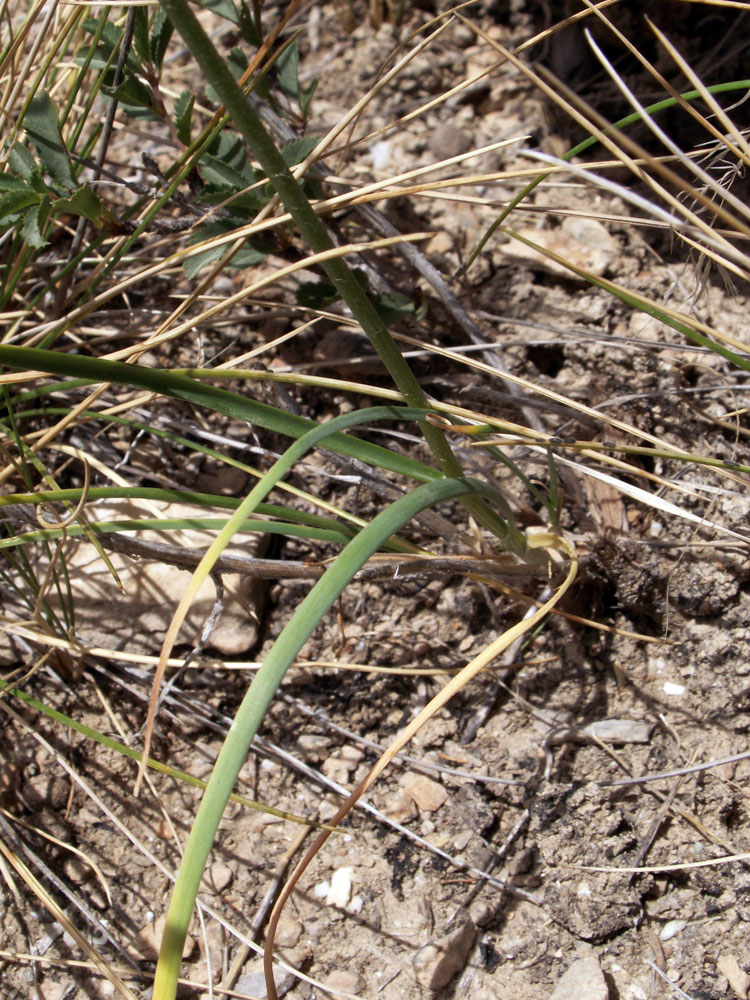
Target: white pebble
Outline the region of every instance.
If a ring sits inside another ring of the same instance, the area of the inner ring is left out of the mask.
[[[349,867],[343,867],[336,870],[332,877],[329,890],[326,899],[326,905],[339,907],[343,909],[349,904],[352,893],[352,880],[353,868]]]
[[[683,919],[676,919],[667,922],[662,929],[659,935],[660,940],[664,942],[668,941],[687,927],[687,921]]]
[[[667,695],[680,696],[685,694],[686,689],[683,685],[667,681],[663,686],[663,690]]]
[[[330,886],[327,881],[323,881],[314,886],[313,893],[314,897],[318,899],[322,899],[326,897],[330,890]]]

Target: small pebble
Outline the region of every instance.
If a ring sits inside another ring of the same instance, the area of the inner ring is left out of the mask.
[[[687,925],[687,921],[683,919],[675,919],[667,922],[662,929],[659,935],[659,937],[662,942],[666,942],[684,930]]]
[[[303,925],[299,920],[290,915],[283,914],[280,919],[277,926],[275,938],[276,943],[279,947],[288,948],[293,948],[298,942],[303,932]]]
[[[343,970],[335,970],[328,975],[325,981],[327,986],[334,990],[340,991],[357,995],[364,989],[365,983],[361,976],[353,972],[341,969]]]
[[[385,815],[399,824],[403,825],[415,819],[418,815],[416,803],[401,788],[389,801],[384,810]]]
[[[551,1000],[609,1000],[608,988],[598,960],[595,955],[590,955],[573,962],[562,976],[551,995]]]
[[[417,805],[422,811],[433,812],[440,808],[447,801],[448,793],[444,786],[423,775],[418,774],[409,777],[404,786],[403,790]]]
[[[343,867],[338,869],[332,876],[329,890],[326,899],[326,905],[330,906],[334,906],[341,909],[346,908],[350,901],[352,893],[352,879],[353,869],[350,867]]]
[[[685,694],[686,688],[682,685],[677,683],[666,681],[663,685],[663,690],[665,694],[673,696],[681,696]]]
[[[215,861],[210,867],[207,880],[208,884],[212,891],[219,893],[229,886],[234,876],[232,869],[225,862],[219,861]]]
[[[318,899],[325,899],[330,890],[330,884],[326,880],[314,885],[313,892],[314,897]]]

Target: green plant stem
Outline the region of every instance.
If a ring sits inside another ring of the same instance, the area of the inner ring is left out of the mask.
[[[334,245],[321,221],[266,130],[259,115],[234,79],[227,65],[205,32],[185,0],[160,0],[161,5],[224,105],[234,124],[249,146],[311,250],[317,254],[333,249]],[[329,279],[347,305],[369,339],[408,405],[420,408],[429,407],[425,394],[374,306],[344,259],[339,257],[326,260],[322,265]],[[440,429],[425,421],[420,424],[422,432],[444,475],[454,477],[462,475],[462,470],[444,434]],[[464,502],[476,519],[501,539],[504,530],[490,509],[480,498],[470,497]]]

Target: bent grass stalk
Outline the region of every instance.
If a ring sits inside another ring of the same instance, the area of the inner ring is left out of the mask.
[[[255,735],[284,675],[307,639],[356,573],[387,539],[420,512],[437,503],[472,494],[496,501],[499,497],[490,487],[473,480],[457,478],[440,480],[420,486],[377,515],[344,549],[296,610],[274,645],[243,699],[217,760],[188,839],[168,911],[154,983],[154,1000],[172,1000],[175,995],[183,947],[204,867],[229,795]]]

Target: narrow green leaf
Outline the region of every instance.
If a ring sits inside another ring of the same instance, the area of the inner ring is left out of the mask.
[[[40,93],[33,98],[28,107],[24,121],[27,134],[34,144],[43,167],[55,183],[68,191],[76,188],[76,182],[67,150],[64,145],[60,131],[56,106],[47,93]]]
[[[174,29],[172,23],[160,7],[155,14],[150,40],[151,61],[156,70],[160,72],[162,65],[164,56],[170,39]]]
[[[152,391],[208,408],[290,437],[297,438],[315,426],[312,421],[262,403],[249,397],[206,384],[198,380],[164,370],[47,350],[0,344],[0,363],[17,370],[37,371],[89,380],[94,383],[109,382]],[[337,452],[357,458],[370,464],[424,482],[442,478],[442,473],[431,467],[385,448],[344,434],[337,434],[329,438],[326,447]]]
[[[141,63],[150,63],[151,61],[148,26],[148,8],[141,6],[136,6],[134,12],[133,41],[133,48]]]
[[[440,502],[466,495],[481,496],[495,493],[476,481],[464,479],[445,479],[419,487],[397,501],[379,515],[351,541],[301,603],[275,643],[247,692],[222,747],[191,830],[170,903],[154,983],[154,997],[163,1000],[174,998],[183,945],[203,871],[230,793],[246,757],[249,747],[288,668],[308,638],[355,574],[377,550],[384,539],[400,529],[423,510]]]
[[[174,118],[175,126],[178,138],[187,148],[191,143],[191,121],[195,100],[195,96],[188,90],[183,90],[180,94],[175,102],[174,109]]]
[[[0,680],[0,691],[8,692],[27,706],[87,738],[123,755],[128,758],[140,762],[142,754],[112,738],[104,735],[93,729],[31,697],[21,690],[10,688],[7,682]],[[231,800],[251,809],[317,829],[332,829],[324,824],[316,823],[294,814],[268,806],[232,792]],[[207,782],[179,769],[172,767],[150,757],[147,763],[150,768],[191,786],[205,790]]]

